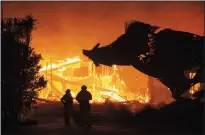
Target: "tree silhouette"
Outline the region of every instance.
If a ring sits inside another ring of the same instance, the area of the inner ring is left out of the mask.
[[[7,18],[2,20],[2,27],[1,31],[2,35],[2,76],[1,80],[2,90],[2,120],[3,124],[12,123],[16,123],[21,120],[21,116],[25,114],[29,111],[36,100],[35,100],[38,96],[39,91],[46,86],[47,82],[42,75],[38,72],[41,67],[39,63],[42,58],[41,55],[36,53],[33,48],[30,47],[31,37],[32,39],[31,33],[36,27],[36,21],[30,14],[24,18]]]

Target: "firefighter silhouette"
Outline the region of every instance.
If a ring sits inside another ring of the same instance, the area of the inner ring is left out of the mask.
[[[89,102],[91,99],[92,101],[92,96],[90,92],[88,91],[86,86],[84,84],[81,88],[81,91],[77,94],[76,99],[79,103],[80,110],[81,124],[82,126],[86,126],[91,127],[91,111],[90,113],[91,106]]]
[[[65,94],[61,99],[61,101],[64,105],[64,117],[65,125],[68,126],[70,125],[70,122],[69,121],[72,115],[73,107],[73,98],[70,92],[71,92],[70,89],[67,89]]]

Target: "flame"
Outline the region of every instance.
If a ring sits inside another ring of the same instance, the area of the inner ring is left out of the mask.
[[[78,57],[76,57],[72,59],[68,58],[64,61],[59,61],[61,60],[56,61],[60,64],[51,64],[47,66],[43,66],[40,70],[40,72],[52,69],[53,68],[58,68],[63,66],[69,64],[77,62],[81,61],[80,60],[80,58]]]
[[[40,73],[44,74],[44,75],[48,81],[49,84],[47,88],[43,90],[42,91],[39,96],[41,98],[49,100],[59,100],[63,95],[68,86],[71,90],[71,95],[75,98],[76,95],[80,88],[80,85],[83,85],[84,80],[91,78],[92,80],[89,87],[88,88],[93,96],[91,103],[103,103],[107,101],[108,100],[112,102],[118,102],[137,101],[141,103],[149,103],[150,99],[149,95],[148,94],[148,89],[145,94],[138,94],[137,96],[134,94],[126,92],[126,86],[125,82],[121,79],[120,79],[118,71],[118,66],[114,65],[113,66],[112,68],[104,66],[102,66],[102,73],[98,74],[96,72],[96,68],[93,63],[89,61],[87,62],[84,61],[79,58],[80,57],[76,57],[72,59],[69,58],[65,60],[58,60],[54,65],[53,63],[48,65],[43,66],[40,70]],[[87,76],[81,77],[72,75],[68,76],[64,76],[63,73],[65,71],[73,71],[73,70],[81,67],[82,66],[87,66],[88,68],[88,72],[89,72]],[[76,83],[77,82],[82,82],[81,84],[78,84],[78,89],[77,87],[71,84],[66,84],[66,87],[61,84],[61,82],[57,83],[56,84],[57,79],[59,81],[61,78],[63,83],[67,81]],[[49,77],[48,78],[47,71],[51,70],[52,68],[52,72],[48,72],[53,75]],[[129,97],[130,94],[135,95],[135,98],[131,97]],[[56,80],[51,77],[57,77]],[[88,82],[86,82],[86,86]],[[120,95],[124,95],[124,97],[122,96]]]

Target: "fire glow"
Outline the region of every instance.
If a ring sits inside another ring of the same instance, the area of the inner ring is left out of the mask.
[[[74,98],[79,91],[81,86],[84,84],[88,86],[88,90],[92,93],[93,97],[92,103],[103,103],[107,101],[116,102],[134,102],[136,101],[140,103],[150,103],[151,97],[148,89],[143,93],[135,93],[127,92],[127,87],[125,82],[119,76],[118,70],[118,66],[114,65],[112,67],[108,67],[101,65],[102,70],[100,74],[97,73],[95,65],[90,61],[84,61],[78,57],[72,58],[74,59],[69,58],[65,60],[55,61],[57,63],[47,64],[40,69],[40,73],[44,75],[47,81],[48,79],[48,84],[47,88],[43,89],[39,95],[39,98],[50,100],[59,101],[60,97],[62,97],[65,92],[67,88],[71,89],[71,93]],[[82,67],[86,67],[88,72],[87,76],[74,76],[73,71],[77,69],[81,69]],[[190,94],[194,94],[197,90],[196,87],[199,88],[198,84],[192,87],[189,91]],[[73,72],[69,75],[64,75],[63,73],[68,71]],[[62,82],[66,83],[66,87],[64,87]]]
[[[111,67],[105,67],[107,66],[102,67],[102,73],[98,74],[97,75],[96,68],[94,65],[91,61],[86,62],[82,60],[78,57],[76,57],[72,59],[69,58],[65,60],[50,64],[47,64],[40,69],[40,73],[44,75],[44,77],[48,80],[48,84],[47,88],[43,89],[39,95],[39,98],[50,100],[59,100],[61,96],[62,97],[65,92],[67,88],[71,89],[71,93],[74,99],[82,84],[86,84],[88,86],[88,90],[92,93],[93,97],[92,103],[103,103],[109,100],[109,101],[114,102],[125,102],[136,101],[142,103],[149,103],[150,99],[150,95],[149,97],[148,92],[147,90],[146,93],[139,93],[137,97],[135,94],[134,94],[126,92],[126,86],[125,82],[121,79],[119,78],[118,67],[115,65]],[[71,75],[65,76],[62,74],[66,71],[73,71],[76,69],[80,69],[82,67],[88,67],[88,75],[86,76],[76,76],[71,73]],[[61,82],[67,82],[65,87],[63,87]],[[132,94],[134,97],[128,96]],[[116,80],[113,82],[114,78]],[[58,80],[58,82],[56,81],[54,80]]]
[[[47,66],[43,66],[40,70],[40,72],[47,70],[49,70],[53,68],[59,68],[67,64],[70,64],[75,62],[79,62],[80,61],[79,57],[76,57],[72,59],[69,58],[64,61],[59,61],[59,64],[51,64]],[[64,69],[65,71],[65,68]]]

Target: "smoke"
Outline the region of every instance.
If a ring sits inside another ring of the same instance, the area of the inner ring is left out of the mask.
[[[42,53],[44,57],[52,56],[53,58],[62,59],[71,56],[80,54],[82,49],[90,49],[95,43],[99,42],[103,45],[109,44],[124,32],[124,22],[128,20],[134,19],[161,26],[195,33],[203,36],[204,24],[204,9],[203,2],[3,2],[3,12],[4,16],[9,17],[14,16],[21,17],[31,13],[38,21],[37,30],[33,34],[33,39],[32,46],[40,53]]]

